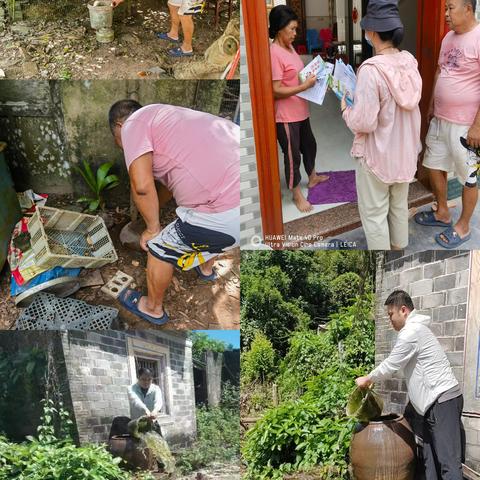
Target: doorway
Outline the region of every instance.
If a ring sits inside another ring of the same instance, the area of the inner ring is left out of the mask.
[[[307,31],[316,30],[320,36],[321,29],[330,29],[332,33],[333,59],[340,58],[346,63],[350,63],[356,72],[362,62],[373,55],[372,48],[366,43],[360,22],[369,0],[288,0],[287,2],[299,16],[300,31],[296,41],[297,47],[305,41]],[[356,163],[349,154],[354,137],[342,119],[339,101],[333,92],[328,90],[322,106],[309,102],[310,120],[313,132],[317,142],[316,172],[323,173],[346,171],[355,171]],[[293,203],[292,196],[285,182],[283,162],[283,154],[279,148],[278,152],[281,183],[283,221],[286,223],[344,205],[344,203],[324,203],[314,206],[313,210],[307,213],[300,212]],[[405,38],[401,47],[416,56],[417,32],[417,0],[402,0],[399,5],[400,14],[405,27]],[[303,193],[307,198],[308,192],[307,185],[308,181],[305,171],[301,169],[302,179],[301,184]],[[308,64],[318,52],[314,52],[301,55],[304,65]]]

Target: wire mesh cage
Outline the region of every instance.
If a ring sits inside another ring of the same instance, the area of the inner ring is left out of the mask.
[[[219,116],[226,118],[238,124],[239,122],[239,109],[240,103],[239,99],[240,95],[240,82],[237,80],[232,80],[227,82],[223,95],[220,110]]]
[[[31,243],[37,265],[52,268],[56,266],[71,267],[99,268],[109,263],[115,262],[118,258],[106,226],[102,218],[77,212],[62,210],[49,207],[37,207],[35,214],[30,219],[28,227],[31,237]]]
[[[95,330],[105,330],[111,328],[113,320],[117,318],[118,314],[118,310],[113,308],[100,305],[90,305],[83,301],[69,298],[59,298],[54,295],[43,293],[38,293],[31,304],[22,313],[17,320],[16,327],[19,330],[60,330],[67,329],[86,330],[90,329]]]

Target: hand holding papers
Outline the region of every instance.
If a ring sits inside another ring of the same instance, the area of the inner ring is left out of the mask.
[[[333,70],[333,65],[329,63],[324,62],[320,56],[316,56],[299,74],[301,81],[304,82],[310,75],[316,75],[317,81],[313,87],[297,94],[300,97],[317,104],[322,105],[328,85],[329,79]]]
[[[351,65],[346,65],[341,59],[337,59],[335,65],[334,73],[330,80],[330,86],[332,90],[341,101],[345,93],[347,93],[346,101],[348,106],[352,106],[356,84],[356,76]]]

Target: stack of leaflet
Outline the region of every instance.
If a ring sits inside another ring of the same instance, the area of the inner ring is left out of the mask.
[[[334,72],[330,79],[330,87],[339,99],[342,99],[346,92],[346,99],[347,105],[352,106],[353,102],[356,85],[356,76],[352,67],[348,63],[347,65],[340,59],[336,59]]]
[[[323,103],[333,68],[333,64],[325,62],[323,60],[320,56],[316,56],[299,74],[302,82],[312,75],[316,76],[317,80],[316,84],[311,88],[296,95],[300,97],[317,104],[322,105]]]
[[[356,85],[356,75],[351,65],[344,63],[341,59],[337,59],[335,65],[324,61],[320,56],[316,56],[299,74],[302,83],[311,75],[315,75],[317,79],[316,84],[311,88],[296,95],[319,105],[323,104],[327,89],[329,86],[338,98],[341,100],[346,92],[346,104],[352,107]]]

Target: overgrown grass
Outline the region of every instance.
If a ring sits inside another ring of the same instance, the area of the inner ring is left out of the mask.
[[[230,463],[239,461],[240,450],[239,409],[239,395],[238,388],[226,386],[223,391],[221,405],[213,408],[201,407],[197,408],[197,439],[193,445],[179,452],[176,461],[178,471],[184,474],[203,468],[215,463]]]

